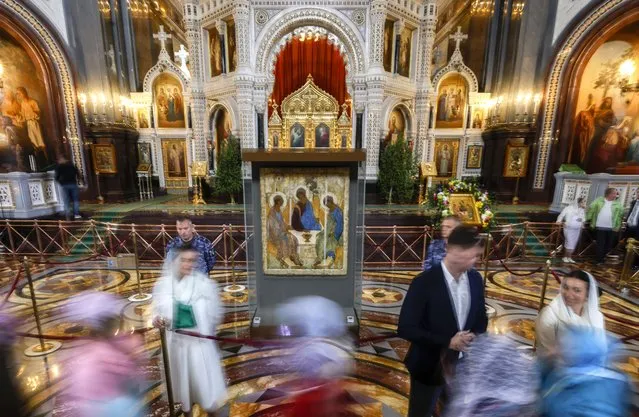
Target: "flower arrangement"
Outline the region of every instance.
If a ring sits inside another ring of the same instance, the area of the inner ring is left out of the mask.
[[[435,211],[435,225],[439,225],[442,218],[454,214],[450,207],[450,195],[455,193],[464,194],[472,194],[481,220],[482,228],[489,228],[494,222],[493,199],[489,196],[488,192],[481,187],[476,180],[471,180],[465,181],[457,179],[453,179],[446,183],[440,184],[429,189],[423,204]]]

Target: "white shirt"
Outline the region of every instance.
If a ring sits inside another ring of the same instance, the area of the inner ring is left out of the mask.
[[[598,215],[596,222],[596,228],[603,228],[612,229],[612,201],[605,200],[604,205]]]
[[[470,302],[471,302],[469,282],[467,272],[465,272],[460,276],[458,280],[454,278],[450,272],[447,269],[443,261],[441,265],[451,296],[456,315],[459,330],[463,330],[465,324],[470,310]]]

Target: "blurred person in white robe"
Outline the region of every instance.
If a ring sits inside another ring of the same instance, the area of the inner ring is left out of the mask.
[[[215,335],[217,326],[222,318],[222,312],[215,282],[193,268],[197,264],[199,253],[191,249],[177,248],[175,252],[176,256],[165,265],[163,276],[156,284],[153,293],[153,322],[156,327],[165,327],[169,330],[167,334],[167,346],[169,357],[169,362],[175,400],[182,403],[182,407],[188,417],[192,415],[191,408],[193,404],[197,404],[209,415],[215,415],[215,411],[223,404],[226,398],[226,383],[222,368],[220,355],[215,342],[211,340],[175,333],[175,330],[186,330],[209,336]]]

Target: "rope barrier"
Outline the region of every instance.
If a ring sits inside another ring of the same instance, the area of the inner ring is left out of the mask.
[[[9,291],[4,298],[1,304],[0,305],[0,309],[2,309],[8,301],[10,297],[14,292],[17,287],[19,280],[20,282],[22,271],[23,273],[23,267],[24,266],[20,265],[15,279]]]
[[[99,253],[91,256],[87,258],[65,262],[54,262],[46,261],[42,262],[34,261],[29,261],[33,264],[44,265],[54,265],[52,266],[61,265],[68,265],[80,263],[92,260],[104,255],[103,253]]]
[[[557,283],[561,285],[561,280],[557,273],[557,272],[553,271],[555,270],[550,270],[551,273],[555,279]]]
[[[48,340],[66,341],[73,340],[87,340],[92,338],[85,336],[61,335],[40,335],[32,333],[24,332],[16,332],[17,336],[28,338],[32,338]],[[135,329],[129,334],[144,334],[154,329],[152,326],[148,328]]]
[[[525,276],[530,276],[537,273],[542,271],[544,267],[540,267],[528,273],[518,273],[512,270],[501,260],[500,261],[501,265],[506,269],[506,271],[513,275],[522,277]]]

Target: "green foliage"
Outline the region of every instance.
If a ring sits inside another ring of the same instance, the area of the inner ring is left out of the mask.
[[[215,184],[216,191],[220,194],[229,194],[233,202],[234,200],[234,195],[238,193],[242,190],[242,165],[240,144],[238,138],[231,136],[223,145],[220,153],[218,167]]]
[[[395,143],[389,143],[383,151],[380,158],[379,169],[379,187],[387,202],[411,203],[414,198],[418,173],[418,169],[408,142],[400,135]]]

